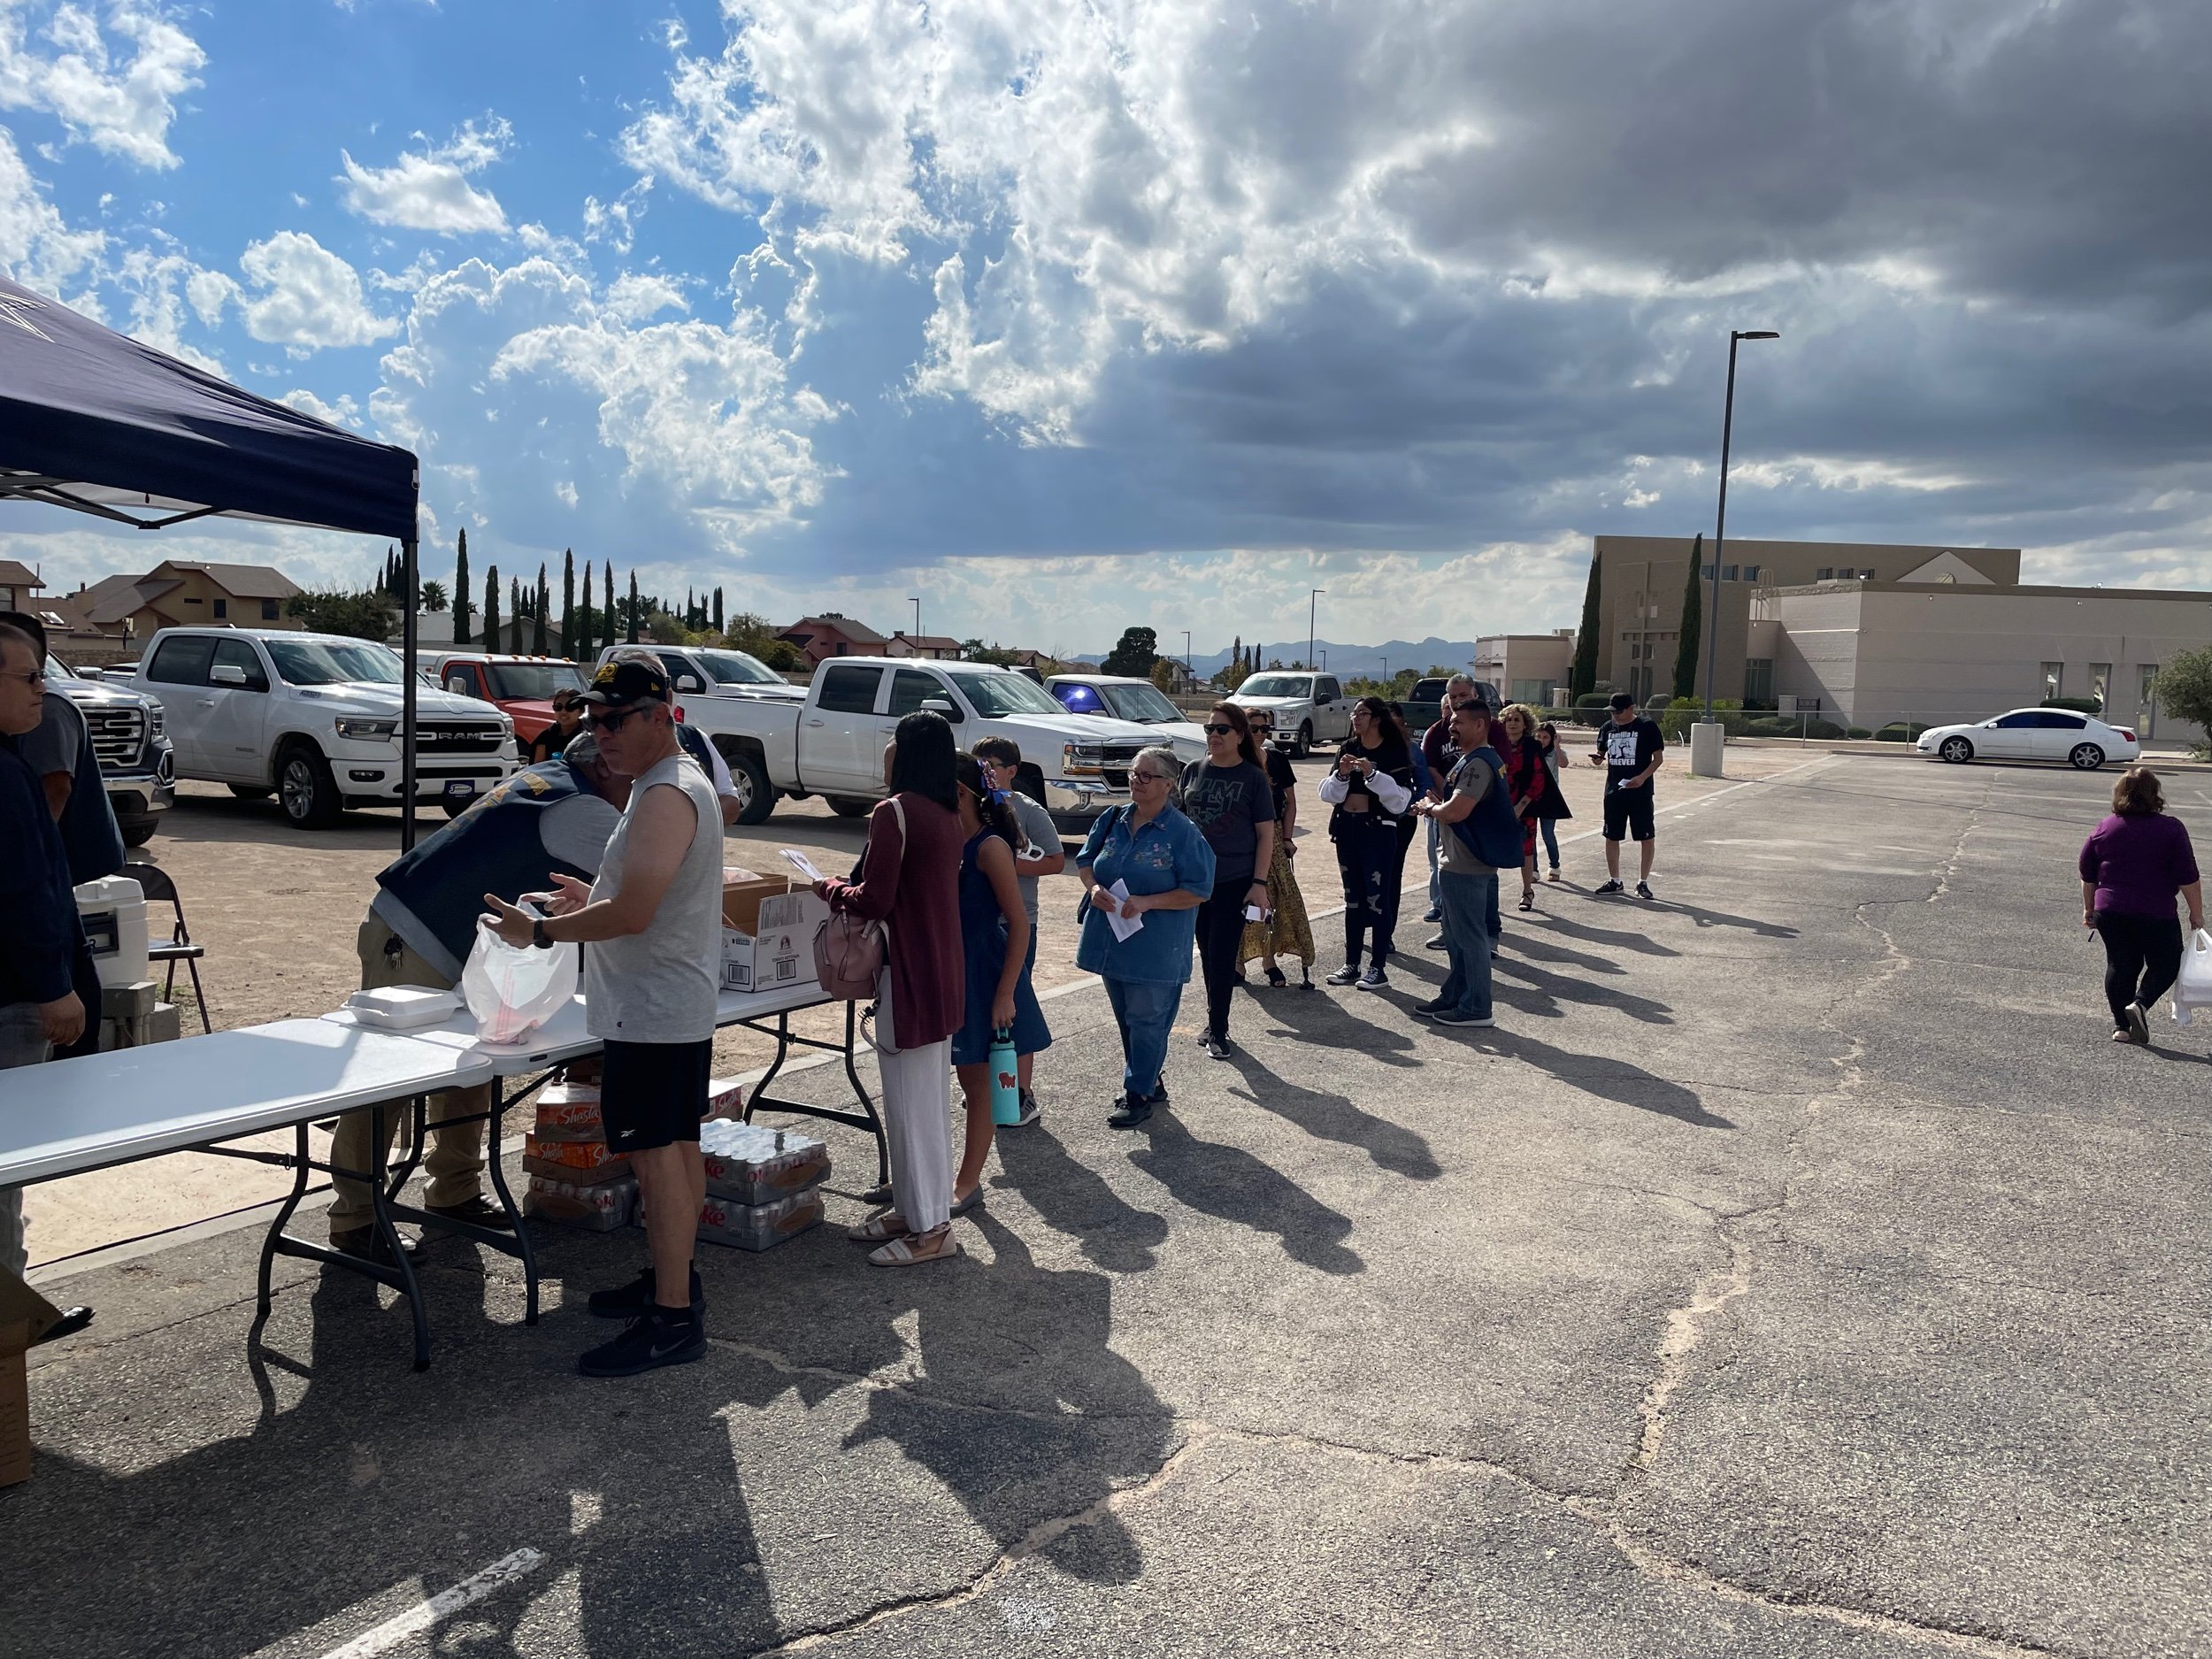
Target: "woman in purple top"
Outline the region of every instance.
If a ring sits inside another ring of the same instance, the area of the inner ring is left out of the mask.
[[[2177,892],[2186,901],[2191,930],[2201,929],[2204,920],[2200,878],[2186,826],[2164,813],[2161,786],[2153,772],[2139,766],[2127,771],[2114,785],[2112,810],[2084,844],[2078,862],[2085,926],[2101,935],[2108,958],[2104,987],[2116,1025],[2113,1041],[2148,1045],[2147,1010],[2174,984],[2178,973],[2184,940],[2174,912]]]

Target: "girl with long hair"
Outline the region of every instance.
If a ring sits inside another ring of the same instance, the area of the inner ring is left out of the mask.
[[[1303,898],[1293,866],[1296,849],[1293,839],[1297,812],[1296,776],[1287,757],[1271,743],[1272,715],[1266,710],[1248,710],[1250,729],[1270,782],[1275,805],[1277,827],[1268,882],[1268,899],[1263,920],[1247,920],[1240,949],[1239,969],[1256,956],[1261,959],[1269,986],[1280,988],[1288,983],[1278,959],[1281,955],[1295,957],[1301,968],[1301,988],[1312,989],[1310,970],[1317,956]]]
[[[1240,948],[1250,910],[1263,910],[1277,837],[1273,794],[1253,739],[1248,713],[1237,704],[1225,701],[1212,706],[1204,726],[1209,750],[1207,758],[1184,768],[1178,794],[1180,810],[1202,833],[1215,855],[1214,883],[1196,920],[1197,945],[1207,991],[1208,1026],[1199,1041],[1211,1058],[1229,1058],[1228,1015],[1238,978]]]
[[[1388,987],[1386,967],[1392,950],[1408,836],[1401,828],[1414,795],[1414,774],[1407,736],[1382,698],[1369,695],[1355,703],[1352,732],[1317,793],[1333,807],[1329,833],[1336,849],[1345,898],[1346,963],[1326,982],[1378,991]]]
[[[1494,744],[1502,759],[1514,807],[1523,831],[1522,895],[1518,908],[1523,912],[1533,910],[1536,878],[1536,839],[1541,803],[1549,791],[1551,775],[1546,764],[1541,746],[1536,736],[1534,715],[1525,704],[1509,703],[1498,716]]]
[[[1554,722],[1539,721],[1534,732],[1547,770],[1546,787],[1537,805],[1537,824],[1548,861],[1547,880],[1555,884],[1562,879],[1556,823],[1573,818],[1559,780],[1559,770],[1571,763]]]
[[[952,1037],[951,1056],[966,1106],[964,1155],[953,1182],[951,1215],[960,1216],[981,1202],[981,1178],[995,1135],[989,1054],[996,1033],[1010,1030],[1018,1055],[1041,1052],[1052,1041],[1031,982],[1028,961],[1030,923],[1019,890],[1015,855],[1025,840],[1010,801],[987,781],[977,757],[964,753],[954,762],[963,841],[959,872],[960,938],[964,964],[965,1010],[963,1024]]]

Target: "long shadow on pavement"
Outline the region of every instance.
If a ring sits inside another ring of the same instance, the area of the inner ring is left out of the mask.
[[[1569,918],[1555,912],[1547,912],[1543,932],[1563,934],[1591,944],[1618,949],[1641,955],[1671,957],[1678,956],[1681,953],[1641,933],[1608,928]],[[1619,900],[1599,901],[1607,905],[1618,904]]]
[[[1279,1238],[1285,1251],[1294,1259],[1331,1274],[1354,1274],[1365,1271],[1363,1258],[1341,1242],[1352,1231],[1352,1222],[1242,1148],[1196,1139],[1169,1108],[1156,1113],[1141,1126],[1149,1145],[1131,1154],[1131,1161],[1187,1207]]]
[[[1293,989],[1254,995],[1256,1011],[1274,1018],[1268,1033],[1305,1044],[1355,1051],[1363,1057],[1394,1068],[1417,1065],[1410,1036],[1362,1017],[1349,999],[1366,1002],[1371,995],[1347,991],[1345,1003],[1326,991],[1310,993]],[[1232,1037],[1235,1033],[1239,1015],[1232,1013]]]
[[[1073,1157],[1041,1120],[1032,1126],[1000,1129],[994,1141],[1004,1176],[995,1185],[1014,1188],[1046,1224],[1079,1241],[1084,1257],[1108,1271],[1131,1273],[1147,1271],[1156,1264],[1154,1250],[1169,1234],[1164,1217],[1127,1203],[1097,1171]],[[1055,1115],[1071,1109],[1056,1106]]]
[[[1431,1028],[1439,1038],[1527,1062],[1578,1090],[1702,1128],[1734,1129],[1734,1121],[1710,1111],[1694,1091],[1626,1062],[1599,1055],[1571,1053],[1517,1032],[1496,1029],[1476,1031],[1439,1026]]]
[[[1280,1117],[1312,1136],[1365,1150],[1378,1167],[1415,1180],[1436,1179],[1442,1172],[1425,1137],[1360,1109],[1344,1095],[1302,1087],[1286,1082],[1241,1048],[1233,1051],[1232,1063],[1248,1087],[1229,1092]]]
[[[1502,953],[1493,962],[1494,984],[1497,974],[1507,974],[1525,981],[1533,989],[1556,1000],[1616,1009],[1640,1023],[1658,1025],[1673,1025],[1671,1006],[1618,989],[1565,976],[1555,974]]]

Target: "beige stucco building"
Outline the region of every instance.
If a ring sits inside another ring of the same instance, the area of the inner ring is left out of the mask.
[[[1776,697],[1817,703],[1820,711],[1846,725],[1876,728],[1895,719],[1932,724],[1979,719],[2058,695],[2101,699],[2107,718],[2165,743],[2200,741],[2198,727],[2158,714],[2149,690],[2152,676],[2178,651],[2212,646],[2212,592],[1853,580],[1771,589],[1758,595],[1749,626],[1752,653],[1770,659]]]
[[[1575,630],[1561,629],[1549,634],[1490,636],[1479,639],[1472,671],[1477,678],[1496,685],[1510,701],[1540,707],[1563,703],[1575,647]]]
[[[1773,700],[1772,658],[1749,649],[1749,626],[1754,596],[1764,590],[1843,580],[1979,586],[2019,582],[2020,550],[1730,539],[1721,551],[1717,616],[1710,580],[1701,580],[1701,690],[1706,654],[1718,649],[1712,664],[1715,694],[1724,699]],[[1601,535],[1594,539],[1600,588],[1596,677],[1646,699],[1671,692],[1693,544],[1692,538]]]

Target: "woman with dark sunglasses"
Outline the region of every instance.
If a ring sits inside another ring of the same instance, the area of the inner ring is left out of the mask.
[[[555,720],[533,739],[530,747],[530,764],[541,764],[560,755],[570,740],[582,728],[583,706],[579,694],[568,688],[555,691],[550,704]]]
[[[1179,806],[1212,848],[1216,862],[1214,885],[1197,918],[1197,947],[1207,990],[1208,1024],[1199,1041],[1212,1059],[1227,1060],[1230,1053],[1227,1028],[1230,1004],[1238,980],[1239,956],[1248,910],[1263,910],[1268,899],[1267,874],[1272,864],[1277,827],[1273,793],[1252,737],[1246,710],[1225,701],[1213,705],[1205,725],[1209,757],[1187,766],[1180,780]]]
[[[1405,733],[1383,700],[1371,695],[1360,698],[1352,712],[1353,733],[1342,747],[1332,771],[1317,787],[1319,798],[1333,806],[1329,833],[1336,849],[1345,899],[1346,963],[1326,983],[1379,991],[1388,987],[1386,967],[1392,948],[1405,856],[1410,839],[1402,825],[1414,794],[1414,772]]]

